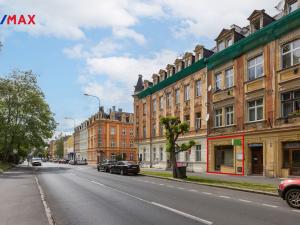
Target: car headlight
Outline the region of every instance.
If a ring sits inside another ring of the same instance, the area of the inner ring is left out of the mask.
[[[283,184],[284,182],[284,180],[282,180],[281,179],[280,184]]]

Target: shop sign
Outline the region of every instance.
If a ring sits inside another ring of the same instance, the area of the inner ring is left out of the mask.
[[[241,146],[242,145],[241,140],[242,139],[232,139],[232,145],[235,146]]]
[[[248,145],[250,148],[259,147],[263,147],[263,144],[261,143],[252,143]]]
[[[300,148],[300,142],[288,142],[290,143],[286,143],[282,146],[286,149],[295,149],[298,148],[296,149]]]

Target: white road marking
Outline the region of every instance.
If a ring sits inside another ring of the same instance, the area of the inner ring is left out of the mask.
[[[279,206],[267,204],[261,204],[268,207],[277,208]]]
[[[161,183],[158,185],[163,186],[166,184]]]
[[[243,199],[237,199],[240,201],[248,203],[253,202],[248,200]]]
[[[104,187],[108,189],[110,189],[128,196],[146,203],[157,206],[158,207],[163,208],[170,211],[187,218],[203,223],[208,225],[212,225],[213,223],[213,222],[200,218],[184,212],[169,207],[155,202],[151,202],[133,195],[130,194],[126,192],[113,188],[101,183],[91,180],[89,181],[100,186]]]
[[[176,187],[177,189],[184,190],[185,188],[180,187]]]
[[[292,210],[292,211],[300,213],[300,210],[297,210],[296,209]]]
[[[44,209],[48,220],[49,225],[55,225],[52,215],[51,211],[45,199],[44,193],[41,186],[40,186],[37,176],[35,176],[35,180],[39,190],[42,202],[43,202]]]
[[[192,219],[196,221],[210,225],[214,224],[213,223],[213,222],[200,218],[184,212],[169,207],[155,202],[151,202],[152,204],[165,209],[173,212],[182,216]]]
[[[188,191],[193,192],[198,192],[198,191],[194,189],[191,189]]]
[[[219,197],[229,199],[231,197],[227,196],[222,195],[218,196]]]
[[[204,194],[208,195],[212,195],[212,193],[206,192],[201,192]]]

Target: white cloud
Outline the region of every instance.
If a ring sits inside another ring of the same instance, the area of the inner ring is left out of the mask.
[[[114,36],[120,38],[131,38],[137,42],[137,43],[141,45],[145,44],[146,41],[144,36],[131,29],[125,28],[114,28],[113,31]]]
[[[147,76],[150,79],[153,73],[158,72],[160,69],[165,68],[168,63],[172,63],[176,59],[177,53],[169,50],[163,50],[148,58],[141,57],[139,58],[124,56],[101,57],[89,58],[87,60],[87,65],[88,69],[91,74],[103,74],[107,76],[109,80],[115,81],[119,81],[129,85],[133,86],[137,79],[138,74],[142,74]]]
[[[176,18],[181,20],[174,30],[177,36],[191,35],[206,37],[214,39],[223,28],[228,27],[233,24],[241,26],[247,25],[248,23],[247,19],[254,9],[266,9],[266,12],[272,16],[278,12],[274,8],[279,1],[280,0],[269,0],[265,1],[257,0],[245,0],[241,1],[231,0],[222,1],[216,0],[212,1],[202,0],[154,0],[155,2],[160,4],[164,9],[169,18],[172,19]]]
[[[86,37],[85,31],[89,29],[102,28],[128,28],[137,24],[139,20],[139,17],[148,16],[161,15],[162,11],[159,5],[154,5],[150,2],[134,0],[111,0],[107,1],[91,0],[88,1],[84,0],[50,0],[29,0],[25,1],[13,0],[7,0],[3,1],[0,1],[1,10],[7,13],[20,14],[36,14],[36,26],[15,26],[14,29],[28,32],[34,35],[49,35],[61,38],[74,39],[81,39]],[[132,34],[126,37],[132,37],[136,40],[141,41],[141,37],[133,31],[130,31]]]

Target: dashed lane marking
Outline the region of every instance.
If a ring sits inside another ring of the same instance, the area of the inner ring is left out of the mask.
[[[113,188],[101,183],[91,180],[89,181],[91,182],[98,185],[115,191],[128,196],[146,203],[149,204],[165,209],[174,213],[182,216],[196,221],[202,223],[209,225],[212,225],[213,223],[213,222],[200,218],[184,212],[178,210],[161,204],[155,202],[151,202],[136,196],[130,194],[126,192]]]
[[[208,195],[212,195],[212,193],[206,192],[201,192],[204,194]]]
[[[279,206],[268,204],[261,204],[268,207],[277,208]]]
[[[229,199],[230,197],[229,196],[221,195],[217,197]]]
[[[240,201],[248,203],[253,202],[248,200],[243,199],[237,199]]]

